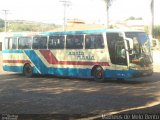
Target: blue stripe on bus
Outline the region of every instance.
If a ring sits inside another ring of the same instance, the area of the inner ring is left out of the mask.
[[[30,59],[35,66],[33,69],[33,73],[37,74],[39,73],[38,70],[42,73],[40,74],[48,74],[59,75],[70,76],[85,77],[83,76],[87,77],[91,76],[90,69],[85,69],[69,68],[53,68],[47,67],[35,52],[34,50],[24,50],[24,51],[26,54]],[[19,72],[23,72],[23,66],[5,66],[3,67],[5,71]],[[11,52],[11,51],[6,50],[3,52],[8,53],[23,53],[23,51],[21,50],[15,50]]]
[[[106,33],[113,32],[119,32],[117,33],[122,32],[129,32],[127,31],[132,32],[140,32],[136,30],[119,29],[105,29],[101,28],[103,29],[88,30],[82,30],[72,31],[68,31],[62,32],[64,31],[58,32],[39,32],[34,34],[39,35],[46,35],[44,36],[51,35],[62,35],[77,34],[94,34],[101,33],[102,34],[104,32],[108,32]],[[11,36],[17,37],[26,36],[30,35],[29,36],[33,34],[27,33],[27,35],[24,31],[24,33],[22,32],[20,33],[13,33],[13,35]]]
[[[66,76],[81,77],[91,77],[90,72],[90,70],[88,69],[82,69],[68,68],[48,68],[48,73],[46,72],[42,74],[48,74],[57,75]],[[14,72],[18,72],[22,73],[23,71],[23,66],[5,66],[7,65],[3,66],[3,70],[6,71]],[[35,74],[39,74],[35,67],[33,67],[33,73]]]
[[[38,74],[40,73],[36,70],[38,69],[41,73],[41,74],[45,74],[60,75],[67,76],[84,77],[91,77],[91,70],[89,69],[72,68],[55,68],[47,67],[35,52],[34,50],[24,50],[24,51],[26,54],[30,59],[35,66],[34,68],[33,66],[33,73]],[[137,74],[141,74],[140,72],[133,70],[106,70],[104,71],[105,77],[106,78],[132,78],[133,75]],[[19,72],[23,72],[23,66],[5,66],[3,67],[5,71]],[[23,51],[21,50],[16,51],[16,50],[12,52],[23,53]],[[6,50],[5,52],[9,52],[9,53],[11,52]]]
[[[139,70],[136,70],[130,69],[128,70],[105,70],[105,74],[104,72],[105,76],[105,78],[122,78],[127,79],[131,78],[136,77],[144,76],[144,73],[146,73],[146,75],[151,75],[152,74],[152,70],[146,70],[148,71],[141,70],[143,71]]]
[[[43,32],[39,34],[42,35],[64,35],[77,34],[90,34],[95,33],[93,34],[106,32],[106,30],[85,30],[83,31],[73,31],[59,32]]]
[[[88,69],[83,69],[69,68],[49,68],[49,72],[47,73],[52,74],[52,72],[53,71],[55,72],[53,74],[58,75],[70,76],[79,77],[90,77],[91,76],[90,71],[92,70]]]
[[[2,53],[23,53],[23,50],[3,50]]]
[[[28,57],[29,57],[32,62],[41,73],[42,74],[50,74],[57,75],[72,76],[82,77],[84,76],[88,77],[91,76],[91,72],[90,74],[91,70],[89,69],[85,69],[69,68],[55,68],[47,67],[35,52],[34,50],[27,50],[23,51],[25,52]]]
[[[90,71],[91,73],[90,69],[83,69],[67,68],[48,68],[48,73],[46,72],[42,74],[48,74],[62,76],[70,76],[75,77],[90,78],[92,77]],[[128,70],[130,71],[119,70],[117,75],[117,71],[115,70],[105,70],[105,78],[123,78],[127,79],[128,78],[132,78],[134,74],[137,74],[136,71]],[[3,66],[4,71],[17,72],[18,72],[22,73],[23,71],[23,66]],[[35,74],[39,74],[35,67],[33,67],[33,73]]]
[[[44,63],[43,62],[38,56],[35,52],[34,50],[27,50],[23,51],[25,52],[28,57],[29,57],[32,62],[36,67],[42,74],[47,74],[48,70]]]
[[[5,71],[16,72],[23,72],[23,66],[5,66],[7,65],[3,66],[3,70]]]
[[[49,71],[42,74],[48,74],[62,76],[68,76],[77,77],[88,78],[92,78],[91,74],[91,70],[89,69],[84,69],[68,68],[47,68],[47,71]],[[130,78],[135,77],[138,75],[142,76],[141,75],[142,73],[138,71],[132,70],[126,71],[128,70],[118,70],[118,74],[116,70],[105,70],[105,78],[122,78],[126,79]],[[23,71],[23,66],[5,66],[7,65],[3,66],[4,71],[18,72],[22,73]],[[39,73],[35,67],[33,67],[33,73],[35,74],[39,74]]]
[[[129,32],[127,31],[134,32],[138,32],[134,30],[127,30],[123,29],[125,30],[115,29],[99,29],[97,30],[86,30],[72,31],[58,32],[42,32],[38,34],[41,35],[47,35],[45,36],[50,35],[63,35],[78,34],[95,34],[99,33],[102,34],[104,32],[110,33],[111,32],[117,32],[115,33],[124,32]]]
[[[5,65],[4,67],[3,65],[3,69],[4,71],[17,72],[23,73],[23,66],[9,66]],[[35,67],[33,67],[33,73],[38,74],[39,73]]]
[[[131,78],[136,71],[132,70],[105,70],[105,74],[104,72],[106,78]]]

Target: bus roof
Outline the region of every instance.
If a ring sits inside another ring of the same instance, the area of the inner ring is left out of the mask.
[[[38,36],[40,35],[45,36],[60,35],[64,35],[77,34],[93,34],[97,33],[98,35],[98,33],[109,32],[107,33],[112,32],[145,32],[140,30],[135,30],[121,29],[97,29],[95,30],[87,30],[73,31],[68,31],[56,32],[52,31],[54,32],[50,31],[52,32],[17,32],[19,33],[14,32],[7,35],[7,37],[14,37],[29,36],[33,36],[37,35],[35,36],[39,35]]]
[[[97,30],[85,30],[75,31],[71,31],[57,32],[41,32],[40,35],[62,35],[77,34],[92,34],[96,33],[111,32],[142,32],[144,31],[136,30],[129,30],[125,29],[127,30],[117,29],[99,29]]]

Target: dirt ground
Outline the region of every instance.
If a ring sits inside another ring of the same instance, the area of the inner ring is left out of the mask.
[[[72,115],[76,118],[77,113],[81,118],[87,118],[94,119],[103,116],[101,115],[129,114],[139,114],[143,113],[152,114],[160,114],[160,65],[158,62],[154,62],[154,72],[153,76],[133,79],[128,81],[124,81],[108,80],[104,83],[98,83],[90,79],[69,78],[50,76],[36,76],[32,78],[27,78],[20,74],[12,74],[4,72],[1,72],[0,77],[0,113],[3,114],[53,114],[68,115]],[[160,58],[159,53],[156,53],[156,56],[153,56],[158,60]]]

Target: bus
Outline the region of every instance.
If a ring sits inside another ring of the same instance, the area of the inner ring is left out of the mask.
[[[136,30],[125,30],[104,29],[100,30],[86,30],[76,31],[54,32],[43,32],[35,34],[14,34],[10,36],[5,37],[4,41],[3,60],[3,71],[19,72],[24,74],[25,76],[30,77],[36,74],[40,74],[44,75],[46,74],[59,76],[63,76],[88,78],[92,78],[97,81],[104,82],[107,78],[122,79],[127,79],[152,75],[153,71],[151,48],[150,41],[146,33],[142,31]]]

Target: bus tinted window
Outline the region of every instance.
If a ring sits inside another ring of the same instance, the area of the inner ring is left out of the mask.
[[[119,33],[108,33],[106,34],[107,36],[107,40],[108,46],[110,57],[112,64],[116,64],[123,65],[121,64],[125,65],[124,64],[126,65],[127,63],[126,59],[123,59],[120,54],[120,51],[121,53],[122,49],[125,49],[125,46],[124,41],[122,35],[121,37]]]
[[[9,49],[9,38],[5,38],[4,41],[4,47],[5,49]]]
[[[48,48],[51,49],[64,49],[64,36],[51,36],[49,37]]]
[[[47,49],[47,37],[34,37],[33,40],[33,44],[32,48],[35,49]]]
[[[17,49],[17,38],[11,38],[12,40],[12,49]]]
[[[12,39],[10,37],[8,40],[8,49],[12,49]]]
[[[84,39],[83,35],[67,35],[66,42],[66,48],[69,49],[83,49],[83,37]]]
[[[4,44],[5,42],[4,48],[7,49],[17,49],[17,38],[5,38]]]
[[[104,47],[104,43],[103,36],[100,34],[96,34],[98,35],[86,35],[85,40],[85,48],[88,49],[103,49]]]
[[[32,39],[31,37],[20,37],[19,39],[19,43],[18,48],[21,49],[31,49],[31,45]]]

